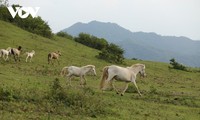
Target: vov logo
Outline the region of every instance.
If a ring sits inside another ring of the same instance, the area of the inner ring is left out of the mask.
[[[37,17],[37,12],[39,11],[40,7],[35,7],[35,9],[31,7],[15,7],[15,11],[12,6],[9,7],[7,7],[9,11],[13,18],[15,18],[15,17],[17,14],[18,12],[18,16],[23,19],[26,18],[31,14],[31,15],[33,18]],[[25,13],[23,13],[24,10]]]

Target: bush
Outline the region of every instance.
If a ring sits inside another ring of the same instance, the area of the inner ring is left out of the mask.
[[[63,31],[59,32],[55,35],[62,37],[73,40],[73,36],[65,32],[61,32]]]
[[[170,59],[170,64],[173,66],[169,68],[171,68],[180,70],[187,71],[187,68],[181,64],[177,62],[176,61],[174,58]]]
[[[94,36],[88,35],[90,34],[80,33],[79,36],[74,38],[76,42],[78,42],[85,45],[96,49],[101,50],[107,46],[108,46],[108,42],[104,39],[102,38],[98,38]]]
[[[112,43],[110,44],[102,50],[101,51],[97,57],[101,59],[103,59],[111,63],[123,63],[124,57],[123,55],[124,51],[123,49],[122,49],[118,46]]]
[[[51,84],[50,87],[50,93],[48,97],[46,97],[54,103],[59,104],[61,104],[60,103],[65,105],[66,107],[70,107],[76,115],[86,115],[92,117],[97,117],[97,115],[102,114],[106,114],[104,105],[105,106],[106,106],[104,101],[103,101],[101,97],[94,96],[95,94],[95,93],[91,88],[87,87],[84,88],[79,90],[77,88],[76,90],[70,87],[70,89],[65,89],[61,86],[58,78],[56,78],[53,82],[52,86]]]
[[[97,49],[101,51],[96,57],[100,59],[102,59],[112,63],[123,63],[124,57],[123,55],[124,51],[124,50],[117,45],[112,43],[110,44],[104,39],[89,35],[90,34],[80,33],[79,36],[74,38],[76,42],[78,42],[87,46]]]

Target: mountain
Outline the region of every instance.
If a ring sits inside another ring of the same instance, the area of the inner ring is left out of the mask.
[[[92,21],[88,23],[83,23],[79,22],[66,29],[62,30],[63,31],[75,36],[82,32],[86,33],[91,34],[98,37],[107,39],[108,41],[116,44],[122,47],[125,51],[125,57],[128,58],[136,58],[140,59],[153,61],[168,62],[171,58],[175,58],[178,62],[188,66],[199,67],[200,67],[200,41],[195,41],[190,39],[186,37],[166,36],[162,36],[152,32],[153,33],[137,32],[132,32],[122,27],[117,24],[108,22],[109,23],[100,22],[96,21]]]

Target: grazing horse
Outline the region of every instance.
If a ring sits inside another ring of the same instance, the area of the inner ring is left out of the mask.
[[[59,65],[59,61],[58,60],[60,55],[61,57],[61,52],[59,51],[56,52],[52,52],[48,54],[48,64],[52,63],[53,65],[52,59],[56,60],[54,59],[56,59]]]
[[[33,49],[31,52],[27,52],[24,54],[27,54],[26,61],[26,63],[29,57],[30,59],[30,63],[32,59],[32,58],[35,54],[35,51]]]
[[[11,53],[14,57],[14,60],[17,61],[17,60],[20,61],[20,54],[22,47],[20,46],[16,49],[17,48],[13,48],[11,49]]]
[[[104,67],[103,72],[103,73],[100,85],[100,89],[102,89],[102,91],[105,84],[105,81],[110,82],[112,86],[117,93],[118,94],[119,94],[118,90],[115,87],[113,83],[112,83],[114,79],[120,81],[126,82],[126,85],[121,93],[122,97],[123,96],[128,87],[128,85],[131,81],[135,86],[139,95],[141,96],[141,94],[136,84],[136,76],[139,72],[140,74],[140,75],[144,77],[146,76],[145,69],[145,65],[143,64],[135,64],[129,67],[126,67],[126,68],[114,65]]]
[[[85,76],[86,74],[91,72],[92,74],[96,76],[96,72],[95,67],[94,65],[87,65],[85,66],[80,67],[72,66],[64,67],[61,72],[61,75],[65,75],[68,79],[70,87],[71,85],[72,87],[71,83],[71,79],[73,76],[78,77],[80,77],[80,85],[86,85],[86,81]],[[67,75],[66,74],[68,71],[68,74]],[[84,82],[83,84],[83,80],[84,78]]]
[[[6,62],[9,58],[8,57],[11,53],[11,47],[9,47],[5,50],[6,49],[0,49],[0,58],[2,55],[2,57]],[[6,59],[5,57],[6,55]]]

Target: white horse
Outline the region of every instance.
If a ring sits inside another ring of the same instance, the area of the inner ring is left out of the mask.
[[[2,57],[6,62],[9,58],[8,57],[11,53],[11,47],[6,48],[8,49],[0,49],[0,58],[2,55]],[[6,59],[5,57],[6,55]]]
[[[145,65],[143,64],[135,64],[129,67],[123,68],[125,67],[121,67],[114,65],[104,67],[103,72],[103,73],[100,85],[100,89],[102,89],[102,91],[105,84],[105,81],[110,82],[112,86],[117,93],[118,94],[119,94],[118,90],[115,87],[113,83],[112,83],[114,79],[120,81],[126,82],[126,84],[122,92],[121,93],[122,97],[123,96],[128,87],[128,85],[131,81],[134,84],[137,90],[137,91],[141,97],[141,94],[136,84],[136,76],[139,72],[140,74],[140,75],[144,77],[146,76],[145,69]]]
[[[70,87],[71,85],[72,87],[71,83],[71,79],[73,76],[78,77],[80,77],[80,85],[86,85],[86,81],[85,76],[87,73],[94,73],[92,74],[96,76],[96,72],[95,67],[94,65],[85,65],[87,66],[78,67],[74,66],[64,67],[61,72],[61,75],[65,75],[68,79]],[[68,74],[67,75],[66,74],[68,71]],[[84,82],[83,84],[83,80],[84,78]]]
[[[27,52],[24,54],[27,54],[26,61],[27,63],[28,59],[29,57],[30,59],[30,63],[32,59],[35,54],[35,51],[33,49],[31,52]]]

